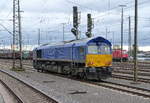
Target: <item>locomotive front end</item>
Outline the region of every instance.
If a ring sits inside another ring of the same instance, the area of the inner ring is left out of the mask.
[[[111,65],[112,67],[112,54],[111,45],[107,45],[109,44],[103,42],[102,44],[102,42],[96,43],[98,42],[90,44],[89,44],[87,48],[88,48],[87,50],[86,61],[86,65],[88,77],[92,78],[93,79],[105,79],[109,77],[111,77],[112,70]]]

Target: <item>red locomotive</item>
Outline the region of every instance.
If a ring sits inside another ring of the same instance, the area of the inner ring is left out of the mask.
[[[128,58],[129,56],[126,50],[123,50],[122,53],[120,49],[116,49],[114,50],[113,51],[113,61],[121,61],[121,56],[122,58],[122,59],[124,62],[128,61]]]

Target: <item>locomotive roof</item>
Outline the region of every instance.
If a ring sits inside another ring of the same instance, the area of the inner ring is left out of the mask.
[[[98,42],[102,42],[106,43],[110,46],[111,46],[111,42],[110,42],[106,39],[102,37],[99,36],[99,37],[86,38],[78,40],[64,41],[65,42],[54,43],[50,44],[42,45],[41,46],[36,48],[37,49],[42,49],[52,46],[50,47],[61,46],[68,46],[72,45],[79,46],[88,45],[90,43]]]

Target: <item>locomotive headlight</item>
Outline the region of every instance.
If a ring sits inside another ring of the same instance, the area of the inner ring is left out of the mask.
[[[89,72],[96,72],[96,68],[92,67],[93,68],[89,68]]]
[[[94,63],[90,61],[89,63],[88,61],[88,66],[92,66]]]

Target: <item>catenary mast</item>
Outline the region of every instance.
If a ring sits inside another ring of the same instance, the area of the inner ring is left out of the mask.
[[[16,69],[16,57],[15,52],[18,51],[19,51],[20,56],[19,60],[20,60],[19,64],[20,63],[19,67],[17,67],[17,69],[21,69],[22,71],[22,38],[21,25],[21,21],[20,6],[20,0],[13,0],[13,47],[12,45],[13,53],[13,69]]]

